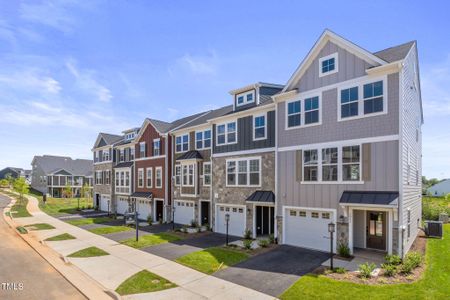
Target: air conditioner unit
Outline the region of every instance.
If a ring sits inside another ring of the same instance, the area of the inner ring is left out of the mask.
[[[443,237],[443,222],[439,221],[425,221],[425,234],[430,237],[434,237],[441,238]]]

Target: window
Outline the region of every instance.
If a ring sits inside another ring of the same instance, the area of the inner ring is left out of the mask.
[[[341,118],[345,118],[355,116],[359,115],[358,114],[358,87],[354,87],[342,90],[341,91]]]
[[[152,188],[153,184],[153,170],[151,167],[146,169],[147,174],[146,175],[146,184],[147,188]]]
[[[303,170],[304,174],[303,175],[304,181],[317,181],[318,179],[318,151],[316,150],[305,150],[304,153],[304,166]]]
[[[296,216],[297,214],[298,213],[294,210],[290,210],[290,216]]]
[[[203,149],[210,148],[211,146],[211,130],[207,130],[203,131],[200,131],[196,132],[196,149]]]
[[[342,181],[360,181],[360,146],[348,146],[342,148]]]
[[[94,162],[99,162],[99,152],[98,151],[94,151]]]
[[[299,211],[299,217],[306,217],[306,211]]]
[[[108,161],[110,160],[109,151],[110,150],[104,150],[103,153],[103,161]]]
[[[365,84],[363,88],[364,94],[364,114],[369,114],[383,111],[383,81],[378,81],[373,83],[367,84]]]
[[[121,172],[120,173],[120,184],[121,186],[125,186],[125,175],[123,171]]]
[[[227,161],[227,186],[260,186],[260,158],[256,159],[247,159],[231,160]]]
[[[101,185],[103,180],[102,181],[103,177],[102,179],[103,174],[102,171],[96,171],[95,181],[96,185]]]
[[[238,211],[239,213],[243,213],[243,209],[241,208],[239,208]]]
[[[311,215],[312,218],[319,218],[319,213],[317,212],[312,212]]]
[[[120,149],[119,152],[119,161],[122,162],[125,160],[125,153],[124,149]]]
[[[135,147],[131,147],[133,148],[130,148],[130,160],[134,160],[135,156]]]
[[[302,100],[298,100],[287,102],[287,122],[286,124],[287,128],[292,128],[314,124],[320,123],[320,100],[319,96],[314,96],[303,99],[303,112],[302,109]]]
[[[319,77],[320,77],[338,72],[338,55],[339,54],[336,53],[323,57],[319,59]]]
[[[304,101],[304,106],[305,116],[304,121],[305,119],[305,125],[307,124],[318,123],[319,121],[319,98],[318,96],[310,98],[306,98]]]
[[[187,134],[184,135],[176,137],[176,151],[177,153],[181,152],[185,152],[189,150],[189,135]]]
[[[325,181],[337,181],[338,179],[338,148],[325,148],[327,149],[322,149],[322,180]]]
[[[225,124],[217,125],[216,133],[217,137],[217,144],[220,145],[235,143],[237,142],[236,127],[236,121],[228,123]]]
[[[138,170],[138,187],[143,188],[144,186],[144,169],[140,168]]]
[[[117,172],[115,173],[116,185],[116,186],[120,186],[119,182],[120,178],[120,174],[121,173]]]
[[[105,182],[103,182],[107,185],[110,185],[110,182],[111,172],[112,171],[108,170],[106,171],[105,172]]]
[[[255,116],[253,120],[254,127],[253,138],[255,140],[265,139],[266,137],[266,115],[262,115],[260,116]]]
[[[322,219],[330,219],[330,213],[322,213]]]
[[[159,156],[160,154],[160,139],[155,139],[153,142],[153,156]]]
[[[296,101],[290,102],[288,104],[288,127],[293,127],[300,126],[301,124],[301,104],[300,100]]]
[[[183,166],[182,172],[183,170],[183,180],[182,182],[183,186],[194,186],[194,165],[192,164],[188,165],[183,165],[182,168]]]
[[[129,186],[130,184],[130,174],[127,170],[127,172],[125,172],[125,186]]]
[[[161,188],[162,186],[162,168],[160,167],[156,167],[155,170],[155,184],[156,188]]]
[[[140,153],[140,158],[142,158],[146,157],[146,144],[145,142],[141,142],[139,145],[140,149],[139,147]]]
[[[255,92],[253,91],[250,91],[236,95],[236,105],[238,106],[245,105],[251,103],[253,103],[255,100]]]
[[[181,181],[181,165],[176,165],[175,168],[175,185],[178,186],[180,185]]]
[[[211,184],[211,163],[207,162],[203,163],[203,185],[206,186],[210,186]]]

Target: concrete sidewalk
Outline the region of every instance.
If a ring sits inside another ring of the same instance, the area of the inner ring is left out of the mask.
[[[103,249],[111,255],[106,256],[87,258],[65,258],[71,263],[108,290],[114,291],[122,282],[139,271],[146,269],[178,285],[176,289],[170,289],[149,294],[142,294],[126,296],[125,299],[141,299],[147,297],[158,299],[174,299],[174,297],[182,299],[273,299],[273,297],[239,285],[202,273],[164,258],[132,248],[74,226],[52,217],[39,210],[37,198],[28,196],[29,201],[27,209],[34,217],[20,218],[14,219],[17,224],[24,225],[35,223],[47,223],[53,225],[56,229],[39,231],[31,231],[29,235],[40,241],[52,236],[64,233],[69,233],[77,238],[74,240],[43,242],[61,255],[65,256],[81,249],[94,246]]]

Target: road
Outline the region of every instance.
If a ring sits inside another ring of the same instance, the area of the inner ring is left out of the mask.
[[[10,228],[4,219],[3,208],[10,202],[7,197],[0,195],[0,211],[2,216],[0,218],[0,299],[87,299],[45,260]]]

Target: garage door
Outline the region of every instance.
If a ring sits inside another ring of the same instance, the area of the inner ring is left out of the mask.
[[[194,202],[190,201],[185,201],[175,200],[174,202],[175,208],[174,219],[176,224],[190,224],[192,220],[196,219],[195,218],[194,213]]]
[[[118,198],[117,201],[117,213],[119,214],[123,214],[128,211],[129,204],[126,198]]]
[[[229,235],[239,236],[243,236],[246,228],[246,221],[245,206],[226,206],[216,205],[216,226],[215,231],[221,233],[226,233],[226,222],[225,215],[228,214],[230,215],[228,231]]]
[[[147,220],[148,216],[151,215],[151,201],[147,200],[141,200],[137,199],[137,206],[138,214],[139,212],[138,218],[142,220]]]
[[[101,195],[100,202],[100,210],[103,211],[107,211],[109,210],[109,206],[108,203],[110,200],[110,196],[108,195]]]
[[[328,224],[332,221],[334,222],[333,211],[320,211],[300,209],[294,209],[290,208],[285,210],[285,220],[284,224],[285,232],[285,244],[318,250],[325,251],[330,251],[330,243],[328,229]]]

